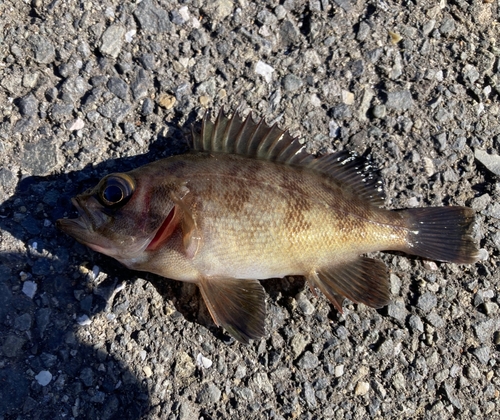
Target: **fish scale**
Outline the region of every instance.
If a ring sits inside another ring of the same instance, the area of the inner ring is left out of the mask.
[[[256,278],[281,277],[285,275],[307,275],[311,268],[328,265],[332,260],[334,254],[336,260],[346,260],[355,258],[359,254],[379,250],[381,246],[385,249],[400,247],[404,239],[396,235],[397,247],[381,240],[394,232],[394,226],[378,226],[379,234],[373,228],[370,236],[366,238],[366,223],[358,217],[350,217],[349,213],[339,217],[339,213],[333,213],[321,202],[312,205],[306,210],[291,206],[290,202],[280,197],[275,187],[261,192],[270,197],[265,207],[260,206],[258,199],[249,204],[249,209],[240,213],[215,214],[210,212],[209,208],[217,212],[220,207],[216,202],[209,207],[205,205],[205,223],[211,223],[207,230],[218,234],[207,238],[213,245],[199,255],[200,262],[212,255],[223,255],[225,263],[230,264],[231,271],[224,271],[224,275],[240,278],[252,274],[243,269],[245,264],[236,264],[242,257],[259,262],[260,271]],[[247,223],[240,223],[243,216]]]
[[[380,178],[370,162],[345,151],[317,158],[305,152],[304,147],[286,131],[236,114],[231,117],[221,111],[213,122],[208,113],[201,123],[201,131],[192,133],[193,152],[156,161],[124,174],[111,174],[102,179],[97,186],[72,200],[81,215],[76,219],[60,219],[57,226],[91,248],[117,259],[129,268],[151,272],[170,279],[192,282],[198,285],[214,321],[244,344],[265,334],[265,293],[259,280],[294,275],[303,275],[313,289],[319,289],[340,312],[344,298],[376,308],[387,305],[390,299],[387,269],[381,261],[363,256],[374,251],[402,251],[426,258],[463,264],[476,262],[480,256],[470,233],[475,214],[467,207],[432,207],[392,211],[381,208],[384,201]]]

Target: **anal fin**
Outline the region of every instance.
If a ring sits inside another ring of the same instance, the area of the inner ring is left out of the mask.
[[[390,299],[389,284],[386,265],[381,261],[365,257],[360,257],[355,260],[332,266],[326,269],[320,269],[311,273],[307,278],[313,287],[317,287],[331,302],[339,312],[342,312],[342,298],[347,298],[356,303],[361,303],[374,308],[380,308],[387,305]]]
[[[242,343],[248,344],[251,339],[255,340],[261,338],[265,333],[265,292],[258,280],[252,280],[229,278],[202,278],[198,284],[205,302],[214,321],[218,325],[224,327],[229,334]]]

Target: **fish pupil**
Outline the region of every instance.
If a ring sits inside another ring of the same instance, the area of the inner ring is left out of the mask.
[[[119,202],[123,199],[124,195],[122,190],[120,186],[115,185],[111,185],[107,187],[106,187],[103,193],[103,197],[104,197],[106,201],[112,204],[115,204]]]

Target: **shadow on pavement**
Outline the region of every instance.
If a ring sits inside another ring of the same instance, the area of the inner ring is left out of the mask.
[[[112,343],[104,342],[90,346],[77,340],[76,331],[80,327],[76,319],[84,313],[90,318],[106,307],[105,292],[99,296],[90,290],[83,274],[77,269],[87,261],[103,261],[102,265],[118,272],[128,272],[122,278],[131,278],[131,272],[110,259],[92,252],[55,228],[54,221],[75,212],[70,203],[70,198],[96,184],[104,174],[116,171],[126,171],[157,159],[182,152],[182,134],[174,128],[175,139],[157,138],[145,155],[107,161],[73,172],[43,177],[28,176],[20,181],[12,197],[0,204],[0,229],[3,233],[5,250],[12,243],[21,249],[0,253],[0,415],[1,419],[28,418],[52,419],[84,416],[89,419],[139,419],[147,413],[150,405],[147,386],[122,362],[114,358],[110,349]],[[40,384],[47,375],[53,375],[47,385]]]

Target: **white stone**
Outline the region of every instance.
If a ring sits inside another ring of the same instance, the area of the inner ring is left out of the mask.
[[[91,324],[92,322],[92,321],[87,315],[83,315],[77,318],[77,323],[82,326],[86,326]]]
[[[77,118],[70,127],[69,129],[70,131],[74,131],[81,130],[85,125],[84,121],[80,118]]]
[[[437,264],[433,261],[424,260],[423,262],[424,268],[430,270],[434,271],[438,270],[438,268]]]
[[[112,7],[107,7],[105,11],[105,15],[107,18],[114,19],[115,16],[114,11]]]
[[[23,284],[22,292],[31,299],[35,296],[37,289],[37,285],[35,282],[31,281],[25,281]]]
[[[134,37],[136,34],[136,30],[131,30],[125,33],[125,40],[127,43],[131,43],[132,42]]]
[[[369,383],[361,381],[357,383],[355,390],[355,395],[357,395],[361,396],[367,394],[370,388],[370,387]]]
[[[496,175],[500,177],[500,156],[496,154],[488,154],[485,150],[476,149],[474,153],[475,159],[482,163],[487,169]]]
[[[478,254],[479,260],[485,261],[488,260],[489,256],[489,254],[487,250],[483,248],[480,249]]]
[[[43,370],[42,369],[35,377],[39,385],[44,386],[48,385],[51,381],[52,379],[52,375],[49,371]]]
[[[186,21],[187,21],[190,19],[190,15],[187,6],[182,6],[178,11],[180,16]]]
[[[407,202],[407,207],[411,208],[418,207],[419,205],[419,200],[415,197],[411,197]]]
[[[255,68],[255,72],[260,75],[263,76],[266,82],[269,83],[272,81],[272,73],[275,71],[274,68],[267,64],[259,60],[256,65]]]
[[[342,100],[343,103],[347,105],[352,105],[354,102],[354,98],[355,98],[353,93],[345,90],[342,90],[341,94]]]
[[[147,378],[151,377],[153,373],[150,367],[148,366],[144,366],[143,369],[143,371],[145,375]]]
[[[94,265],[92,269],[92,271],[94,278],[97,278],[100,272],[100,270],[99,266],[95,265]]]
[[[316,107],[320,107],[321,105],[321,101],[317,94],[312,94],[310,98],[310,104]]]
[[[196,360],[197,364],[199,367],[207,369],[211,367],[213,363],[211,360],[205,357],[200,353],[197,356]]]
[[[341,377],[344,373],[344,365],[336,365],[335,368],[334,373],[335,377]]]

